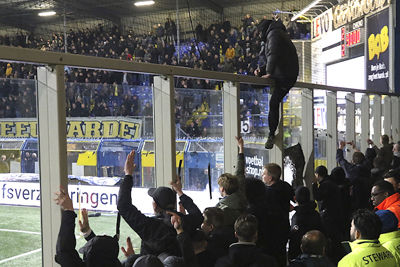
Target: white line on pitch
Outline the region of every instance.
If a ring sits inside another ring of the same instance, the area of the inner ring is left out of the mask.
[[[0,264],[19,258],[30,255],[31,254],[33,254],[41,251],[41,249],[38,249],[25,253],[15,256],[1,260],[0,259]]]
[[[4,232],[10,232],[21,233],[32,234],[37,235],[41,235],[41,233],[39,232],[24,231],[20,230],[4,229],[0,229],[0,233],[1,231]]]

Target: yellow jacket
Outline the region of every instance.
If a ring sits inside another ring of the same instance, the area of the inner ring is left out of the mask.
[[[359,267],[363,266],[372,267],[394,267],[398,266],[394,257],[391,252],[382,246],[378,240],[365,240],[361,239],[350,243],[350,245],[352,252],[347,255],[339,262],[338,267]]]
[[[391,252],[394,256],[396,260],[397,264],[397,266],[400,266],[400,230],[396,230],[398,231],[388,232],[390,233],[381,234],[379,238],[379,241],[382,245],[384,247]]]

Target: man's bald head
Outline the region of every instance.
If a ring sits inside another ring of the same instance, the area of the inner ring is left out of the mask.
[[[313,230],[308,232],[302,237],[301,244],[301,249],[304,254],[315,255],[324,255],[325,253],[326,243],[327,243],[324,234],[317,230]]]

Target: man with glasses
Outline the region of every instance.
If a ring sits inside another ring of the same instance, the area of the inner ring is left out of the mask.
[[[395,192],[392,184],[386,181],[382,180],[377,182],[376,182],[372,188],[371,193],[371,199],[372,203],[376,210],[389,210],[395,214],[399,221],[400,221],[400,194]],[[398,225],[400,229],[400,222]]]

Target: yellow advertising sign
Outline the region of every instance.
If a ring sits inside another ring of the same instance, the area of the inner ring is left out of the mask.
[[[368,38],[368,48],[369,60],[371,60],[376,56],[378,60],[380,55],[380,54],[385,52],[387,49],[389,45],[389,35],[388,26],[384,26],[378,34],[371,34]]]
[[[136,139],[141,137],[141,128],[142,122],[141,120],[125,118],[111,118],[106,117],[99,119],[77,118],[67,120],[67,138],[113,138]],[[0,121],[0,137],[7,138],[26,138],[30,137],[37,138],[38,134],[37,120],[31,119],[32,120],[4,120]]]

